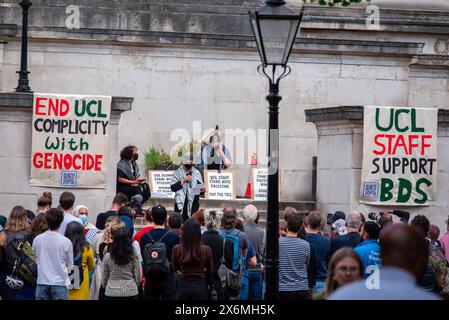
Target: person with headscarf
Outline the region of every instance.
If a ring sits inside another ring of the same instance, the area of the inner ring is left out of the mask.
[[[137,147],[133,146],[127,146],[121,151],[120,156],[121,160],[117,163],[117,180],[116,193],[123,193],[128,196],[129,199],[133,199],[134,196],[139,195],[143,198],[139,199],[142,203],[146,202],[151,196],[150,188],[148,184],[145,179],[140,176],[139,167],[137,163],[138,158]]]
[[[86,239],[90,246],[92,246],[94,240],[96,235],[98,232],[98,230],[93,224],[89,223],[88,218],[88,209],[86,206],[82,205],[77,205],[73,210],[73,216],[74,216],[80,219],[84,228],[84,233],[86,237]]]
[[[181,213],[184,221],[190,218],[199,208],[199,194],[196,195],[197,187],[203,184],[203,179],[200,172],[193,165],[193,161],[190,155],[186,155],[184,158],[183,163],[173,174],[171,180],[171,189],[175,194],[175,202],[174,211]],[[201,191],[205,190],[203,187]]]

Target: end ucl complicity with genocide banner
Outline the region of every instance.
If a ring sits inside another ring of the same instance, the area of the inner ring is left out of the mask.
[[[35,186],[58,187],[101,188],[106,188],[108,146],[111,106],[112,97],[100,96],[83,96],[69,95],[35,94],[33,104],[32,139],[31,172],[30,185]]]

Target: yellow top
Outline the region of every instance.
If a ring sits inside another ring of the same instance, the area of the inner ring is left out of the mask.
[[[93,251],[91,247],[85,247],[82,255],[83,277],[83,281],[81,284],[79,289],[73,289],[69,290],[69,300],[89,300],[89,271],[94,270],[94,256]]]

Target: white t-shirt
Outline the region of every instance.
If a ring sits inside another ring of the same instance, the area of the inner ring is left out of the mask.
[[[33,248],[37,256],[38,272],[37,284],[43,285],[66,286],[68,281],[68,269],[73,266],[73,246],[70,240],[59,233],[54,231],[47,231],[36,237],[33,242]]]

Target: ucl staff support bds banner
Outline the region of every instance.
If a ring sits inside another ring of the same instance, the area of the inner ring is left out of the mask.
[[[110,116],[112,98],[107,96],[64,95],[48,94],[34,94],[33,106],[32,139],[31,171],[30,185],[35,186],[83,188],[106,188],[107,169],[106,165],[108,154]]]
[[[437,140],[438,110],[433,108],[404,108],[382,107],[364,107],[364,147],[361,186],[361,198],[359,202],[376,205],[425,206],[430,204],[436,199],[437,185]]]

